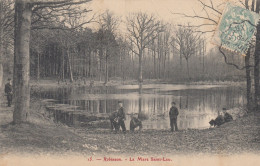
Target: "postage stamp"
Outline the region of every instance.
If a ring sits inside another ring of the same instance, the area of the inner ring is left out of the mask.
[[[231,3],[227,3],[226,7],[223,12],[220,20],[212,39],[212,43],[222,47],[230,51],[236,52],[245,55],[247,50],[248,50],[250,43],[256,31],[256,27],[258,23],[260,16],[257,14],[244,8],[238,7],[240,6],[235,6]]]

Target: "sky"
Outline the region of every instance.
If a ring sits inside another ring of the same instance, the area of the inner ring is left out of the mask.
[[[171,12],[183,12],[183,11],[191,13],[192,9],[196,3],[195,4],[196,0],[94,0],[91,4],[94,10],[98,11],[99,10],[101,11],[105,9],[108,9],[119,15],[126,16],[128,13],[141,11],[144,12],[153,13],[162,18],[168,20],[172,19],[173,15]]]
[[[90,8],[93,9],[93,12],[101,13],[108,9],[109,10],[113,12],[114,14],[120,16],[123,20],[129,13],[134,12],[138,12],[140,11],[145,12],[150,14],[152,13],[158,17],[159,18],[168,22],[184,22],[183,17],[178,16],[171,13],[185,13],[191,15],[193,14],[193,9],[199,9],[200,7],[199,2],[198,4],[196,0],[93,0],[90,4]]]
[[[184,24],[199,25],[211,22],[200,19],[190,18],[186,18],[182,16],[173,13],[184,13],[188,15],[195,15],[194,12],[198,15],[205,15],[202,9],[202,6],[198,0],[93,0],[89,4],[89,8],[93,10],[93,14],[94,13],[98,14],[108,10],[112,12],[121,19],[125,22],[125,17],[129,15],[129,13],[136,12],[145,12],[149,14],[154,14],[159,19],[172,24]],[[222,11],[224,9],[224,5],[217,6],[222,3],[229,0],[213,0],[214,5],[219,7]],[[216,29],[216,26],[207,26],[207,28],[201,31]],[[205,36],[209,42],[211,38],[214,33],[210,33]],[[211,0],[201,0],[209,5]],[[92,28],[96,28],[97,24],[93,24],[89,26]]]

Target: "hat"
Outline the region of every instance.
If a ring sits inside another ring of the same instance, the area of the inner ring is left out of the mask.
[[[10,79],[12,78],[8,78],[8,81],[12,80]]]
[[[173,101],[170,103],[175,105],[176,103]]]
[[[118,103],[124,103],[122,101],[118,101]]]
[[[227,110],[227,108],[222,108],[222,110]]]

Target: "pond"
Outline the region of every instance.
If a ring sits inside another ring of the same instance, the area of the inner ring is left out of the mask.
[[[126,113],[126,126],[129,130],[129,126],[131,114],[135,116],[139,115],[142,120],[144,129],[170,129],[168,112],[171,106],[172,101],[176,102],[180,113],[178,119],[178,127],[181,129],[201,129],[209,127],[209,121],[217,116],[219,110],[222,110],[223,107],[230,109],[236,107],[243,106],[246,102],[245,94],[243,92],[240,88],[236,87],[221,85],[188,85],[166,84],[151,84],[140,87],[137,85],[127,85],[108,87],[95,87],[91,89],[87,87],[56,88],[45,90],[32,94],[33,97],[44,99],[54,99],[57,104],[66,104],[78,107],[75,109],[94,114],[108,114],[111,112],[116,110],[118,106],[117,104],[120,99],[123,103]]]

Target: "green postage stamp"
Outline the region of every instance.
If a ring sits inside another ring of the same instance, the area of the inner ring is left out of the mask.
[[[260,16],[260,15],[253,12],[244,8],[227,3],[226,7],[223,12],[217,28],[212,39],[212,43],[234,52],[240,53],[243,55],[245,55],[249,47],[251,39],[252,39],[256,31],[256,27],[258,23]]]

